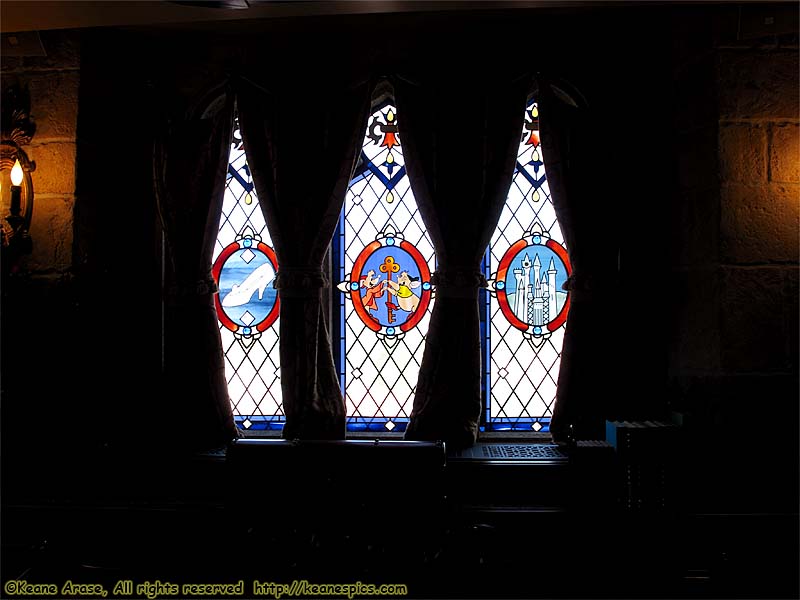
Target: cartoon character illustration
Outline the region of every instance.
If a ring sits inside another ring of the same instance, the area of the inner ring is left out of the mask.
[[[376,275],[374,270],[369,270],[366,275],[362,275],[359,282],[361,287],[366,288],[366,292],[362,297],[363,306],[368,310],[376,311],[378,308],[376,298],[382,298],[385,287],[385,282],[382,283]]]
[[[397,304],[397,308],[407,312],[412,312],[416,310],[420,301],[420,297],[413,293],[412,289],[417,288],[421,285],[420,278],[410,276],[408,271],[402,271],[399,275],[396,282],[390,280],[386,282],[388,286],[386,289],[391,294],[395,296]]]

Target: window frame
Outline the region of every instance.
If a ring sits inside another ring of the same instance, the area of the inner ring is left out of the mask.
[[[549,430],[541,431],[511,429],[507,430],[494,430],[487,426],[490,385],[490,368],[489,335],[491,324],[491,303],[488,289],[480,288],[478,295],[479,322],[481,341],[481,417],[479,423],[478,440],[548,442],[553,440]],[[343,381],[342,364],[342,348],[336,348],[340,344],[333,333],[341,327],[342,304],[346,301],[334,282],[338,281],[340,257],[337,240],[341,234],[342,221],[341,216],[323,260],[323,269],[328,273],[331,282],[325,295],[327,300],[326,326],[330,335],[331,347],[339,378]],[[224,86],[220,85],[211,89],[195,104],[194,115],[203,118],[213,114],[224,100]],[[373,94],[370,113],[394,103],[393,93],[385,83],[379,83]],[[355,431],[347,428],[346,438],[401,439],[404,435],[404,431]],[[238,429],[244,437],[282,437],[282,427],[262,429]],[[491,241],[482,257],[481,268],[487,278],[491,277],[490,268]],[[161,241],[162,283],[166,274],[164,237],[161,231]],[[531,95],[535,98],[537,89]],[[162,300],[162,321],[164,305]],[[162,342],[162,365],[163,361],[163,346]],[[346,393],[341,389],[343,398]]]
[[[343,398],[346,403],[345,378],[345,338],[339,339],[339,333],[346,324],[346,303],[350,301],[336,287],[336,283],[331,283],[331,325],[330,329],[332,349]],[[413,402],[413,395],[407,402],[408,417],[369,417],[376,420],[372,425],[362,429],[350,427],[349,416],[346,432],[346,437],[359,438],[397,439],[403,437],[409,421]],[[345,196],[335,232],[330,244],[328,254],[330,261],[328,273],[332,282],[341,282],[348,271],[343,267],[344,263],[340,248],[344,233],[345,212],[347,199]],[[381,111],[390,105],[396,109],[396,100],[390,83],[385,80],[378,83],[373,90],[368,115]],[[399,418],[404,424],[402,429],[392,431],[378,428],[382,420],[396,422]],[[348,185],[348,191],[355,181],[356,172],[363,150],[363,144],[358,152],[353,174]],[[430,239],[431,248],[435,268],[435,250]],[[409,179],[409,192],[414,193]],[[432,311],[432,305],[426,307],[426,311]],[[420,355],[417,360],[421,364],[422,356]],[[364,124],[368,128],[369,118]],[[339,298],[333,298],[338,292]]]
[[[552,440],[550,425],[552,418],[552,411],[556,401],[555,396],[550,406],[550,417],[519,417],[524,424],[538,422],[543,418],[547,418],[547,426],[539,431],[519,428],[513,425],[509,428],[504,422],[494,423],[490,422],[491,382],[491,363],[492,293],[487,287],[479,290],[480,329],[481,341],[481,388],[482,410],[479,426],[479,439],[498,439],[518,440],[522,439],[541,440]],[[528,112],[533,106],[538,106],[539,86],[533,86],[526,101],[526,117],[520,137],[515,159],[514,174],[506,196],[506,204],[516,177],[521,166],[519,160],[521,154],[519,149],[526,135],[526,131],[532,133],[540,130],[526,127]],[[492,239],[482,257],[481,268],[488,282],[493,277],[492,266]],[[557,389],[560,370],[560,358],[563,353],[563,338],[558,352],[559,367],[553,378]],[[522,236],[528,235],[538,221],[544,229],[544,225],[538,218],[538,210],[536,216]],[[546,183],[546,162],[543,156],[541,163]],[[562,337],[566,328],[566,320],[555,330],[562,329]],[[546,201],[552,203],[552,196],[548,192]],[[559,242],[560,247],[566,252],[565,242]],[[552,226],[543,235],[549,238]],[[556,216],[555,225],[559,228],[560,238],[560,224]],[[496,318],[503,319],[502,314],[498,313]],[[493,232],[492,238],[497,231],[498,224]],[[538,115],[534,115],[530,118],[538,119]],[[530,180],[529,176],[522,174],[526,179]],[[542,185],[536,188],[530,188],[537,190],[541,189]],[[550,376],[551,367],[546,373]],[[541,149],[541,141],[537,146]]]

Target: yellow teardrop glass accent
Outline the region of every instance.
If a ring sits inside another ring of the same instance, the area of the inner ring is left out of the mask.
[[[538,190],[535,190],[532,196],[532,200],[537,203],[540,199],[540,195]]]
[[[391,153],[387,155],[386,162],[390,164],[394,162],[394,158],[392,154]]]
[[[252,195],[248,192],[245,197],[245,204],[247,205],[251,205],[253,200],[252,199]]]
[[[394,201],[394,197],[392,193],[393,192],[388,192],[386,198],[387,203],[391,203]]]
[[[532,161],[538,161],[540,160],[540,156],[538,150],[539,149],[534,149],[533,153],[532,154]]]
[[[394,114],[392,110],[390,109],[386,117],[388,122],[390,122],[394,120]]]
[[[538,105],[535,104],[532,108],[531,112],[532,118],[538,118],[539,115],[538,110]]]

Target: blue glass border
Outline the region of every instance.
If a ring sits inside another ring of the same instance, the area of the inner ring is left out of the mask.
[[[491,422],[491,392],[491,365],[490,361],[491,335],[491,299],[487,289],[479,289],[479,307],[484,307],[479,312],[479,319],[481,347],[481,397],[484,410],[481,426],[482,432],[486,424]],[[488,245],[483,257],[481,267],[487,280],[491,277],[490,267],[491,245]]]
[[[338,376],[340,390],[344,395],[345,385],[345,358],[346,306],[345,294],[340,292],[333,284],[332,288],[332,303],[331,317],[332,325],[331,332],[333,337],[332,341],[334,362]],[[332,242],[332,260],[333,282],[339,282],[344,281],[346,276],[344,261],[344,204],[343,204]]]
[[[407,428],[409,420],[407,417],[390,418],[382,417],[372,417],[368,418],[362,417],[348,417],[346,426],[347,430],[351,432],[390,433],[405,432]],[[395,426],[390,430],[386,428],[386,424],[390,420]]]
[[[363,417],[347,417],[346,431],[353,432],[376,433],[401,433],[406,431],[409,421],[407,417],[390,418],[382,417],[367,418]],[[233,417],[237,428],[243,431],[282,431],[285,425],[285,416],[244,416],[240,415]],[[386,423],[390,421],[395,425],[391,430],[386,428]],[[245,428],[243,424],[246,419],[251,422],[250,428]]]
[[[481,290],[480,303],[483,308],[480,312],[481,318],[482,384],[482,391],[484,411],[480,431],[485,432],[523,431],[528,432],[536,431],[531,426],[537,422],[542,426],[537,433],[549,432],[552,417],[525,417],[515,418],[501,417],[491,418],[491,358],[490,353],[491,343],[491,298],[487,290]],[[514,170],[514,175],[520,172],[535,189],[539,189],[546,180],[546,172],[536,179],[516,160]],[[491,241],[483,256],[482,269],[487,279],[491,278]],[[538,101],[531,95],[526,105],[526,112]]]
[[[253,416],[239,415],[233,417],[237,428],[243,431],[282,431],[285,424],[285,416],[273,416],[255,415]],[[245,428],[243,424],[245,420],[249,420],[251,424],[250,428]]]
[[[550,424],[552,417],[530,418],[509,418],[505,417],[501,418],[498,417],[480,427],[480,431],[485,432],[500,432],[507,431],[545,433],[550,432]],[[532,428],[532,425],[537,422],[542,426],[538,431]]]
[[[332,334],[336,338],[332,340],[334,361],[337,371],[340,388],[343,394],[346,386],[345,367],[346,303],[345,294],[339,292],[332,302]],[[405,432],[409,421],[409,417],[347,417],[346,430],[350,432],[377,433],[390,433]],[[344,281],[347,274],[344,263],[345,249],[344,245],[345,235],[345,208],[343,203],[332,242],[332,261],[333,281],[339,282]],[[348,189],[355,183],[362,179],[369,173],[375,174],[390,191],[405,173],[405,165],[390,179],[386,178],[380,170],[368,159],[362,149],[359,155],[359,160],[348,184]],[[393,98],[387,98],[371,107],[370,114],[383,109],[390,105],[395,106]],[[395,425],[391,430],[386,429],[386,424],[390,421]]]

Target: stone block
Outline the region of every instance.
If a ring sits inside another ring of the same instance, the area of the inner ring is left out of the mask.
[[[777,182],[800,183],[800,125],[784,123],[771,125],[769,152],[769,176],[771,181]]]
[[[686,65],[700,56],[705,55],[712,50],[714,41],[712,23],[710,13],[702,7],[694,7],[683,6],[674,8],[670,27],[671,31],[670,39],[672,46],[671,53],[673,61],[679,68]]]
[[[75,138],[77,125],[79,73],[67,71],[47,74],[33,74],[26,78],[31,98],[31,116],[37,127],[33,141],[40,141],[49,138]]]
[[[689,131],[678,135],[677,142],[678,177],[681,188],[686,189],[714,186],[719,184],[719,161],[718,156],[719,138],[716,122],[711,125]]]
[[[720,125],[719,134],[719,153],[720,175],[721,180],[731,182],[753,183],[765,181],[767,176],[767,128],[760,125],[734,123]]]
[[[718,325],[719,297],[719,269],[695,269],[674,272],[671,277],[672,283],[669,301],[670,311],[670,371],[677,374],[702,372],[706,373],[718,369],[720,365],[720,342]]]
[[[788,461],[796,463],[798,459],[797,449],[798,419],[797,380],[793,375],[782,373],[768,374],[730,374],[720,377],[718,383],[719,396],[714,408],[717,422],[738,429],[740,434],[746,430],[755,431],[760,438],[769,443],[777,452],[782,444],[780,456],[787,462],[779,461],[781,468],[786,468]]]
[[[29,71],[44,70],[78,70],[80,66],[80,33],[76,30],[50,30],[41,32],[41,42],[48,56],[40,57],[24,57],[23,61],[24,69]]]
[[[36,169],[32,175],[35,194],[75,194],[75,167],[76,147],[75,143],[60,142],[37,144],[34,137],[34,142],[27,149],[29,158],[36,161]]]
[[[718,120],[718,103],[716,86],[717,78],[717,63],[715,55],[708,54],[692,62],[675,74],[674,88],[675,92],[674,117],[675,127],[678,132],[685,132],[704,127],[715,126]]]
[[[771,48],[778,46],[783,38],[797,33],[798,27],[798,17],[797,6],[787,2],[753,2],[735,5],[728,8],[735,18],[729,20],[729,40],[720,39],[720,44],[742,47],[747,45]]]
[[[789,369],[796,374],[800,365],[800,287],[799,283],[800,277],[800,267],[796,266],[788,266],[783,269],[784,281],[784,330],[787,336],[787,352]]]
[[[737,50],[721,50],[719,54],[718,92],[719,96],[719,114],[721,119],[797,119],[800,111],[798,90],[800,82],[798,52],[778,50],[771,51]]]
[[[694,267],[714,265],[719,261],[719,187],[714,187],[685,191],[676,201],[671,203],[670,256],[671,264],[675,266],[689,266]]]
[[[72,253],[74,210],[74,198],[45,196],[41,198],[37,197],[35,202],[30,231],[33,242],[33,253],[27,258],[26,267],[30,272],[53,271],[63,272],[72,266]]]
[[[0,70],[3,74],[17,72],[22,68],[23,64],[23,58],[15,56],[2,56],[0,59]],[[3,87],[5,87],[5,82],[3,82]]]
[[[770,184],[759,186],[748,186],[740,184],[728,184],[721,187],[720,251],[722,263],[743,264],[778,262],[796,262],[798,257],[798,220],[800,216],[800,184]]]
[[[785,370],[787,360],[783,312],[784,294],[784,283],[782,269],[773,267],[729,267],[722,270],[719,311],[721,360],[723,370],[730,373],[744,373],[778,371]]]
[[[738,40],[738,30],[740,26],[740,22],[741,7],[733,5],[729,6],[719,5],[713,8],[711,20],[711,25],[713,44],[716,48],[734,45],[740,46],[750,43]]]
[[[718,381],[719,396],[713,408],[714,421],[711,430],[704,433],[717,442],[708,448],[715,458],[709,472],[722,471],[728,481],[725,497],[715,503],[716,510],[728,503],[730,512],[795,512],[798,504],[797,491],[798,454],[798,393],[796,376],[782,373],[737,374],[722,375]],[[743,437],[753,438],[769,449],[779,460],[769,461],[757,452],[735,453],[730,450],[740,447]],[[790,561],[784,568],[789,568]]]
[[[785,49],[791,49],[796,51],[800,46],[800,34],[796,33],[790,33],[779,36],[778,41],[780,48]]]

